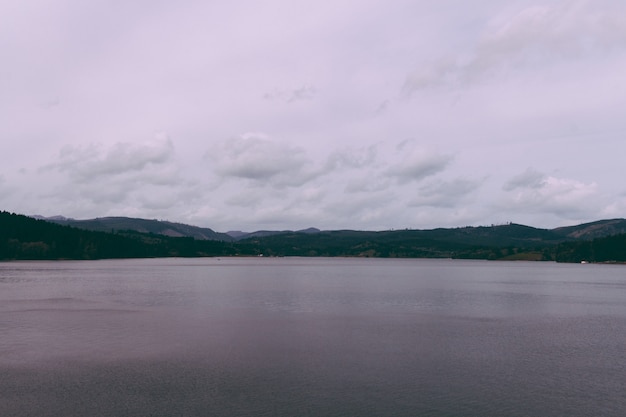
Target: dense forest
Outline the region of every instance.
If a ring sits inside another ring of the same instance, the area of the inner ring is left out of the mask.
[[[111,233],[84,230],[55,224],[42,220],[37,220],[22,215],[0,212],[0,259],[42,259],[84,259],[129,258],[188,256],[217,256],[238,254],[232,246],[225,242],[210,240],[197,240],[191,237],[174,238],[161,235],[139,233],[130,231],[126,233],[119,232]]]
[[[562,243],[555,248],[554,259],[558,262],[583,262],[581,261],[609,263],[617,262],[622,263],[626,262],[626,234],[617,235],[594,239],[590,241],[582,241]]]
[[[103,259],[108,258],[185,257],[224,256],[323,256],[474,259],[505,260],[538,260],[564,262],[626,262],[626,234],[620,233],[626,225],[626,221],[619,219],[595,222],[589,224],[549,230],[514,224],[462,228],[422,230],[368,231],[340,230],[334,231],[266,232],[235,241],[231,239],[219,240],[220,234],[211,235],[212,239],[189,236],[175,237],[134,229],[105,232],[85,229],[0,211],[0,260]],[[141,224],[145,227],[147,220],[135,219]],[[127,219],[123,222],[130,227],[134,224]],[[197,235],[197,229],[189,232]],[[184,225],[177,225],[181,231]]]

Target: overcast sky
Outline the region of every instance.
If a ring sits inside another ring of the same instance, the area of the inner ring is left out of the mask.
[[[81,219],[116,215],[169,220],[212,228],[216,231],[307,228],[340,229],[434,228],[512,222],[547,228],[626,215],[626,3],[622,0],[565,1],[357,0],[278,0],[232,1],[0,0],[0,209],[24,214],[59,215]]]

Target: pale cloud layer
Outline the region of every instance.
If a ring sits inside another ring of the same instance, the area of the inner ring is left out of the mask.
[[[514,222],[547,228],[610,217],[626,217],[626,187],[621,179],[626,131],[626,3],[610,0],[586,1],[487,0],[483,2],[346,0],[323,3],[308,0],[251,2],[155,1],[117,2],[37,1],[0,3],[0,139],[0,209],[27,214],[62,215],[78,218],[118,215],[165,219],[210,227],[216,230],[298,229],[307,227],[372,229],[445,227]]]

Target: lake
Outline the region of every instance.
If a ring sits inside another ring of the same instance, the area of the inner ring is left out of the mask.
[[[509,416],[620,416],[626,414],[626,267],[613,265],[401,259],[283,258],[206,258],[0,263],[0,416],[13,416]]]

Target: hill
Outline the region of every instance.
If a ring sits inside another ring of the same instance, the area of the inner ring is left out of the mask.
[[[320,256],[454,258],[508,260],[554,260],[562,262],[622,262],[626,261],[626,234],[615,234],[623,229],[626,219],[613,219],[549,230],[516,224],[422,230],[357,231],[353,230],[322,231],[312,228],[299,231],[260,231],[252,233],[230,232],[233,236],[217,233],[210,229],[169,222],[121,217],[110,217],[88,220],[74,220],[61,217],[43,220],[2,212],[0,216],[0,259],[82,259],[183,256]]]
[[[374,233],[381,237],[392,232],[401,236],[406,232],[414,238],[427,239],[476,246],[514,247],[527,248],[548,246],[571,240],[591,240],[596,238],[626,233],[626,219],[609,219],[578,225],[549,229],[543,229],[512,223],[500,225],[452,228],[440,228],[428,230],[416,230],[412,229],[376,232],[370,231],[352,231],[363,236]],[[198,240],[214,240],[228,242],[265,238],[276,235],[305,234],[315,235],[323,232],[316,228],[310,228],[296,231],[286,230],[261,230],[253,232],[231,231],[224,233],[215,232],[213,229],[166,221],[124,217],[107,217],[83,220],[77,220],[59,216],[49,217],[31,216],[38,219],[87,230],[107,232],[133,232],[174,237],[191,237]]]
[[[380,231],[380,232],[347,230],[327,231],[311,234],[294,232],[267,236],[255,236],[241,241],[257,247],[260,252],[273,256],[359,256],[382,257],[430,257],[496,259],[518,255],[524,252],[533,252],[532,258],[549,259],[548,255],[541,254],[543,250],[558,243],[568,240],[549,231],[526,226],[510,224],[501,226],[481,227],[470,227],[449,229]]]
[[[234,239],[237,240],[247,239],[260,237],[264,237],[283,234],[298,233],[314,234],[320,232],[320,230],[316,228],[307,228],[295,232],[290,230],[275,231],[267,230],[263,230],[247,233],[249,232],[235,231],[230,231],[226,233]]]
[[[621,263],[626,263],[626,234],[620,234],[611,236],[594,239],[590,241],[580,241],[563,243],[554,248],[554,259],[558,262],[574,262],[578,263],[582,262]]]
[[[218,233],[209,228],[203,228],[174,222],[136,218],[122,217],[107,217],[83,220],[78,220],[57,216],[47,218],[40,216],[33,216],[33,217],[54,223],[92,231],[111,232],[132,231],[140,233],[149,233],[173,237],[190,237],[200,240],[215,240],[229,242],[235,240],[226,233]]]
[[[563,227],[553,229],[553,232],[562,236],[565,236],[576,239],[582,239],[589,240],[598,238],[626,233],[626,219],[618,218],[619,219],[602,220],[573,226]]]
[[[190,237],[200,240],[215,240],[229,242],[255,237],[271,236],[272,235],[294,233],[291,229],[278,231],[270,230],[262,230],[253,232],[231,231],[224,233],[220,233],[208,228],[161,220],[124,217],[108,217],[80,220],[59,216],[46,217],[38,215],[33,215],[29,216],[36,219],[87,230],[106,232],[126,232],[131,231],[141,233],[149,233],[173,237]],[[296,231],[296,233],[317,233],[321,231],[315,227]]]
[[[198,240],[188,237],[178,238],[152,234],[131,233],[109,233],[80,229],[2,211],[0,215],[0,259],[8,260],[27,259],[83,259],[130,258],[185,256],[217,256],[238,254],[237,250],[228,243],[219,241]]]

